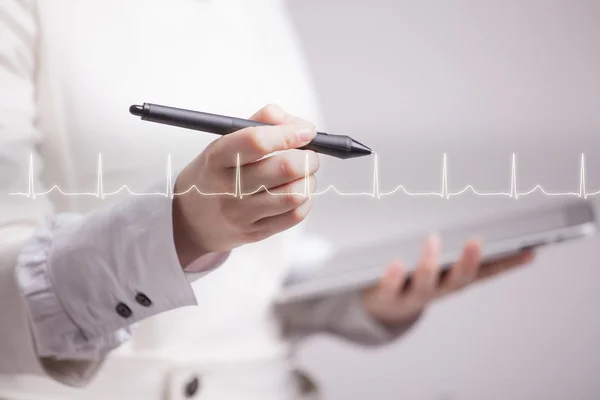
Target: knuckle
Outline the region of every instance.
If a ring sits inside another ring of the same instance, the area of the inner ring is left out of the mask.
[[[305,219],[309,212],[311,208],[311,204],[310,203],[303,207],[298,207],[291,211],[290,214],[290,219],[293,224],[296,224],[301,222]]]
[[[262,112],[262,116],[263,118],[271,120],[278,117],[281,113],[281,109],[278,105],[271,103],[272,104],[268,104],[263,108]]]
[[[305,215],[299,208],[295,208],[290,214],[290,220],[292,224],[296,224],[301,222],[304,220],[305,216]]]
[[[303,204],[305,200],[303,196],[299,194],[295,193],[290,193],[283,196],[283,201],[285,206],[292,207],[296,208]]]
[[[306,197],[305,197],[303,192],[304,188],[304,180],[288,185],[287,193],[283,196],[285,204],[293,207],[297,207],[301,205],[306,201]]]
[[[318,171],[320,167],[320,159],[319,155],[315,152],[311,150],[305,150],[309,152],[308,158],[309,164],[309,171],[314,174],[314,173]]]
[[[249,127],[247,133],[247,139],[249,146],[252,150],[261,154],[266,154],[269,152],[268,145],[267,141],[266,141],[261,129],[257,127]]]
[[[295,132],[286,132],[286,133],[282,135],[282,150],[287,150],[295,148],[297,144],[297,138]]]
[[[293,158],[287,156],[282,158],[279,164],[279,173],[285,178],[292,179],[298,177],[300,173],[298,165]]]

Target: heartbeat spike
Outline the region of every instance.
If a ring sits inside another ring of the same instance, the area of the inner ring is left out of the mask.
[[[447,174],[447,156],[445,152],[443,155],[442,176],[442,183],[441,188],[440,197],[444,198],[449,199],[450,195],[448,191]]]
[[[103,182],[103,175],[102,160],[102,156],[100,152],[98,155],[97,182],[97,197],[104,199]]]
[[[36,195],[35,193],[33,173],[33,152],[30,156],[29,164],[28,185],[28,195],[33,199],[35,199]]]
[[[374,155],[373,182],[373,197],[377,199],[381,199],[379,188],[379,168],[378,155],[376,154]]]
[[[585,198],[587,198],[585,181],[585,160],[583,152],[581,156],[580,167],[580,183],[579,196]]]
[[[171,154],[168,154],[167,164],[166,179],[166,186],[165,197],[173,199],[172,178],[172,165]]]
[[[512,154],[511,173],[511,184],[510,197],[515,197],[513,198],[518,199],[517,181],[516,178],[516,158],[515,153]]]
[[[241,166],[240,155],[238,152],[237,156],[236,165],[236,177],[234,193],[234,197],[240,196],[238,197],[242,200],[243,196],[241,184]]]

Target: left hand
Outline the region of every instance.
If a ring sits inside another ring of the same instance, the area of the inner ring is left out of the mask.
[[[404,266],[401,262],[393,262],[388,269],[378,285],[363,292],[363,299],[365,308],[373,317],[386,326],[393,327],[401,324],[407,319],[413,317],[424,309],[427,304],[433,300],[462,289],[469,284],[530,262],[534,259],[534,251],[526,250],[517,255],[509,257],[487,264],[481,265],[481,245],[476,241],[470,241],[466,244],[461,259],[453,265],[444,278],[440,280],[439,254],[440,250],[439,238],[432,236],[426,240],[419,263],[411,273],[410,284],[405,285],[407,277]]]

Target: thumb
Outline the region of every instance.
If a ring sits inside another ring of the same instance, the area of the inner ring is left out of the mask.
[[[290,114],[281,107],[275,104],[271,104],[264,107],[249,118],[258,122],[273,125],[291,124],[301,126],[305,125],[316,129],[314,125],[310,122]]]
[[[271,104],[264,107],[251,116],[250,119],[255,121],[264,123],[272,125],[280,125],[290,121],[288,120],[293,117],[285,111],[279,105]]]

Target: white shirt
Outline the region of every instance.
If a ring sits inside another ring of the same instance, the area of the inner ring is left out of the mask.
[[[322,126],[313,86],[283,5],[277,0],[135,0],[43,1],[9,0],[0,7],[0,27],[8,34],[0,39],[0,54],[7,62],[0,64],[0,155],[2,199],[0,227],[10,229],[45,219],[49,222],[37,228],[19,256],[19,280],[30,307],[31,322],[40,354],[71,358],[102,357],[123,342],[127,343],[111,353],[94,386],[74,393],[47,382],[33,384],[25,379],[0,379],[0,391],[14,384],[18,393],[62,393],[69,398],[120,398],[144,392],[144,398],[159,398],[168,386],[176,399],[182,377],[171,370],[192,364],[193,371],[242,369],[232,384],[225,379],[221,389],[245,394],[243,380],[253,381],[256,398],[284,398],[290,395],[287,365],[291,335],[299,336],[318,331],[330,331],[362,342],[383,342],[396,336],[371,321],[361,308],[356,294],[304,304],[280,317],[272,311],[272,301],[288,271],[293,248],[298,242],[299,227],[235,250],[227,258],[221,253],[204,262],[204,269],[221,267],[190,285],[177,260],[172,241],[170,198],[159,196],[135,196],[126,191],[102,198],[101,194],[115,192],[125,184],[133,193],[166,191],[168,155],[176,172],[201,152],[215,136],[141,121],[128,114],[130,104],[152,102],[247,118],[267,103],[277,103],[289,112]],[[125,384],[113,385],[131,362],[137,363],[139,379],[158,377],[150,383],[131,377]],[[252,380],[252,375],[266,372],[256,365],[271,365],[267,379]],[[7,196],[16,192],[38,196]],[[131,341],[131,325],[138,322]]]

